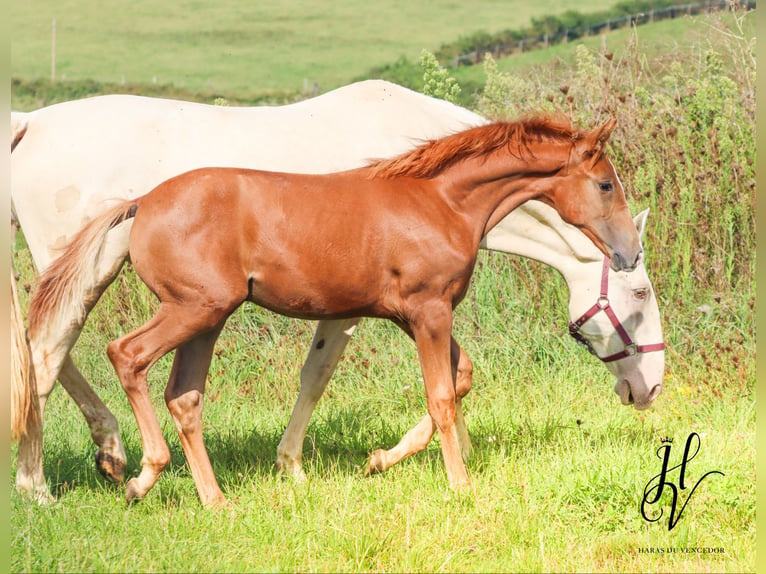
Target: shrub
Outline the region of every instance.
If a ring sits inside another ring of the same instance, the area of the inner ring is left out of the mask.
[[[440,66],[438,61],[434,55],[426,50],[421,52],[420,64],[424,71],[423,76],[423,93],[429,95],[455,103],[461,89],[455,78],[449,76],[446,70]]]

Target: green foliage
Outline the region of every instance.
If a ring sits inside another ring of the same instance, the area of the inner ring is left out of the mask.
[[[223,95],[216,91],[201,91],[191,90],[168,84],[104,83],[90,79],[80,80],[71,80],[53,83],[46,79],[25,80],[17,77],[11,79],[11,86],[13,109],[27,111],[65,101],[106,94],[131,94],[208,103],[213,103],[218,100],[224,100],[231,105],[271,105],[290,103],[299,98],[298,94],[287,92],[236,93],[227,93]]]
[[[377,78],[386,80],[418,91],[422,87],[423,73],[422,68],[416,63],[409,60],[406,56],[402,55],[394,61],[394,62],[370,69],[367,73],[355,77],[355,81],[358,81],[369,78]]]
[[[420,64],[423,69],[423,87],[422,92],[427,95],[443,99],[455,103],[461,91],[461,89],[455,78],[449,76],[447,70],[440,66],[434,55],[426,50],[421,52]]]
[[[477,111],[486,117],[500,120],[505,119],[513,119],[533,111],[544,111],[550,108],[548,102],[539,100],[533,84],[530,80],[499,70],[497,63],[490,53],[486,53],[484,59],[483,68],[486,79],[484,87],[476,99],[476,105]]]

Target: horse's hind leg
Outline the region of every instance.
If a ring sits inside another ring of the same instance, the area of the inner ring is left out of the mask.
[[[48,488],[43,470],[42,455],[42,434],[43,430],[42,417],[45,400],[39,406],[37,419],[28,425],[26,433],[19,438],[16,479],[16,487],[19,492],[29,496],[40,503],[46,503],[53,500]]]
[[[69,352],[79,336],[89,312],[119,271],[127,254],[131,220],[127,220],[109,231],[95,274],[90,281],[82,285],[81,299],[84,305],[63,308],[57,325],[48,325],[40,332],[30,332],[29,346],[36,381],[39,407],[39,416],[19,442],[18,456],[17,487],[18,491],[31,491],[38,500],[47,500],[51,498],[44,477],[42,464],[43,418],[46,401],[58,378],[80,407],[88,420],[94,440],[101,448],[97,454],[97,465],[109,478],[120,479],[124,477],[125,454],[120,439],[116,420],[95,394],[70,360]],[[95,430],[88,413],[88,408],[94,420],[100,420],[104,424]]]
[[[388,450],[377,449],[371,453],[366,471],[367,475],[385,471],[406,458],[425,449],[431,440],[436,429],[430,414],[426,414],[413,428],[409,430],[396,446]],[[470,455],[471,447],[470,438],[466,428],[462,410],[462,399],[470,390],[472,383],[472,363],[470,359],[453,338],[451,343],[452,347],[451,352],[453,367],[456,371],[456,426],[462,458],[465,462]]]
[[[215,343],[224,324],[222,321],[218,326],[197,336],[177,349],[170,377],[165,392],[165,401],[174,421],[202,503],[206,507],[220,506],[226,504],[226,500],[217,483],[203,440],[201,424],[205,383],[210,364]]]
[[[31,357],[33,366],[38,406],[37,415],[29,423],[25,433],[20,437],[18,451],[16,485],[18,491],[29,494],[41,503],[53,499],[50,495],[43,471],[42,453],[43,449],[43,427],[44,413],[47,399],[54,387],[59,373],[68,355],[69,347],[60,345],[50,345],[48,340],[41,337],[33,338],[30,342]]]
[[[287,427],[278,446],[276,464],[279,471],[290,475],[298,481],[305,481],[306,477],[302,469],[302,448],[309,420],[330,379],[339,359],[360,319],[354,318],[341,320],[324,320],[319,322],[312,343],[310,351],[301,371],[301,383],[300,392]]]
[[[60,370],[59,380],[84,414],[90,428],[93,440],[100,447],[96,454],[97,468],[109,479],[120,483],[124,479],[126,459],[116,419],[91,388],[72,362],[71,357],[67,355]],[[16,478],[17,491],[30,493],[37,501],[44,502],[51,500],[44,474],[42,461],[44,408],[48,397],[55,385],[56,380],[52,373],[59,369],[55,367],[51,370],[47,363],[37,364],[36,379],[38,414],[36,420],[30,423],[26,434],[20,437],[18,451],[18,466]]]
[[[191,308],[163,301],[154,317],[137,330],[109,344],[107,352],[128,398],[141,434],[144,454],[142,458],[142,470],[138,477],[131,479],[126,485],[126,499],[129,503],[134,499],[144,497],[156,482],[163,470],[170,463],[170,453],[161,431],[148,391],[147,373],[159,358],[202,333],[218,326],[229,314],[233,306],[228,308],[197,306]]]
[[[100,447],[95,455],[96,466],[103,476],[114,482],[123,482],[126,468],[126,456],[119,432],[119,427],[115,417],[93,390],[74,364],[69,355],[63,365],[59,378],[62,385],[81,410],[88,424],[93,441]]]

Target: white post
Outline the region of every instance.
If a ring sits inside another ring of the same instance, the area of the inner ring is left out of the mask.
[[[54,18],[52,22],[52,29],[51,52],[51,81],[53,84],[56,80],[56,19]]]

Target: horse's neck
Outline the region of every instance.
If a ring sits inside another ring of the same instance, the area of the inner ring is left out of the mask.
[[[515,254],[542,262],[559,271],[570,287],[581,278],[589,263],[600,266],[603,258],[601,254],[584,234],[575,227],[564,222],[553,208],[534,200],[523,204],[509,214],[490,230],[482,241],[481,246],[491,250]]]
[[[477,247],[484,236],[503,219],[525,202],[536,198],[545,193],[546,187],[539,182],[545,179],[547,174],[552,176],[563,167],[566,160],[559,158],[556,153],[541,154],[541,158],[530,154],[534,161],[530,161],[501,150],[481,157],[464,160],[446,170],[443,176],[447,183],[446,192],[455,205],[457,210],[465,214],[475,227],[475,239]]]

